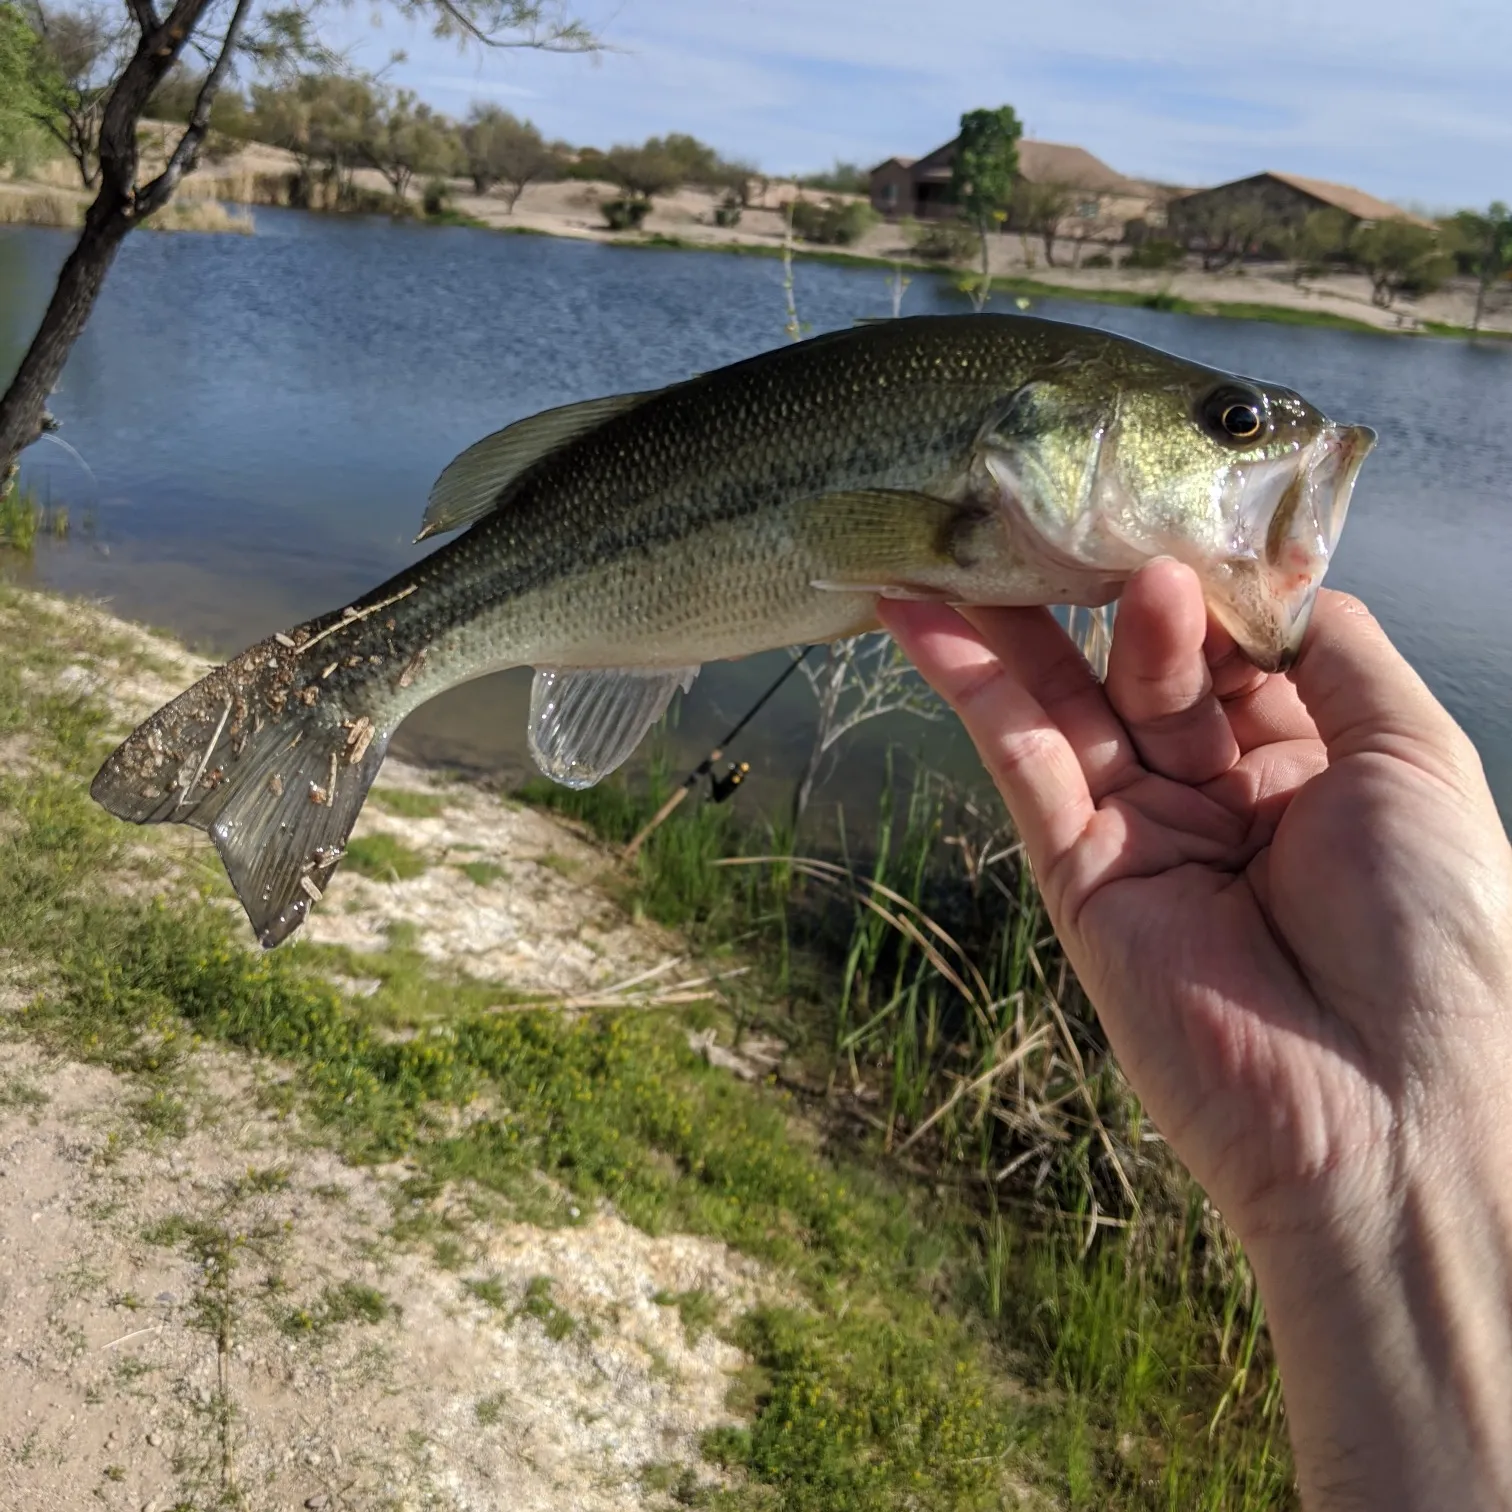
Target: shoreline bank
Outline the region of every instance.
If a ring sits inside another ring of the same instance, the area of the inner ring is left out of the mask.
[[[1284,265],[1245,264],[1214,273],[1187,266],[1163,271],[1081,267],[1075,242],[1061,242],[1056,263],[1045,263],[1039,248],[1017,235],[991,238],[993,293],[1031,299],[1058,299],[1224,318],[1352,331],[1502,342],[1512,341],[1512,308],[1493,307],[1478,333],[1469,329],[1475,305],[1473,286],[1464,278],[1396,309],[1372,304],[1364,275],[1336,271],[1300,283]],[[792,184],[772,184],[763,198],[745,208],[736,227],[714,225],[717,196],[689,187],[658,197],[639,232],[616,232],[603,223],[602,206],[619,192],[607,184],[565,181],[529,185],[511,210],[496,193],[479,195],[464,181],[454,180],[444,211],[426,217],[415,189],[406,198],[406,219],[418,226],[468,228],[517,235],[544,235],[636,250],[717,252],[774,259],[783,256],[784,206],[799,191]],[[203,167],[183,183],[172,210],[177,229],[246,230],[226,207],[290,209],[287,191],[296,162],[288,152],[251,143],[233,158]],[[918,258],[899,224],[884,222],[870,227],[853,246],[793,245],[794,260],[943,279],[947,287],[974,276],[971,270]],[[26,198],[70,201],[66,208],[81,214],[86,199],[69,178],[68,165],[53,161],[24,182],[0,182],[0,221],[9,207],[13,223],[32,221],[19,207]],[[373,170],[357,170],[351,186],[360,203],[351,210],[311,209],[311,214],[383,214],[388,188]],[[40,224],[60,225],[56,210]]]

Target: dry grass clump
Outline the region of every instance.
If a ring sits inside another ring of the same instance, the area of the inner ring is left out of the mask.
[[[186,201],[219,201],[225,203],[287,207],[293,203],[293,187],[297,176],[291,173],[261,170],[240,167],[211,174],[195,174],[186,178],[177,190],[176,199]]]
[[[79,229],[83,224],[87,201],[84,196],[47,188],[0,185],[0,225],[26,225],[50,228]],[[216,200],[192,199],[184,203],[175,201],[141,223],[146,227],[161,231],[194,231],[212,233],[254,234],[255,226],[251,212],[231,210]]]
[[[80,197],[45,188],[30,188],[0,192],[0,225],[27,225],[58,228],[77,228],[82,225],[85,205]]]
[[[184,203],[176,199],[143,223],[147,227],[163,231],[194,231],[212,233],[252,235],[256,229],[251,211],[236,211],[215,200],[192,200]]]

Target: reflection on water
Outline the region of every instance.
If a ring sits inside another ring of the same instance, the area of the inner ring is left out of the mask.
[[[577,398],[666,384],[783,342],[781,268],[769,259],[619,249],[581,242],[259,210],[257,237],[143,236],[129,238],[52,405],[94,478],[60,447],[39,444],[26,460],[38,490],[92,499],[96,538],[40,546],[33,576],[62,589],[106,598],[123,614],[174,629],[209,650],[224,652],[348,599],[408,562],[429,483],[458,449],[514,418]],[[1382,443],[1366,466],[1330,582],[1360,593],[1477,740],[1505,810],[1512,813],[1512,710],[1506,698],[1512,542],[1505,483],[1512,471],[1512,345],[1413,340],[1046,301],[1035,312],[1119,330],[1201,361],[1297,387],[1337,418],[1373,424]],[[406,724],[398,748],[459,767],[522,774],[527,672],[486,679],[433,702]],[[39,314],[68,243],[64,232],[0,229],[0,374],[8,373]],[[671,732],[678,758],[697,759],[764,687],[777,663],[771,657],[705,671]],[[777,795],[806,755],[811,703],[795,678],[741,742],[757,797]],[[883,271],[802,264],[796,273],[801,314],[818,332],[889,312]],[[931,760],[964,774],[973,769],[953,724],[876,729],[848,758],[847,793],[876,779],[876,748],[888,735],[929,746]],[[949,292],[915,279],[906,312],[960,307]]]

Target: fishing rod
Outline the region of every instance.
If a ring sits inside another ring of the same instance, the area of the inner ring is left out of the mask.
[[[721,759],[725,751],[807,657],[814,648],[811,644],[793,659],[719,743],[688,775],[683,782],[625,847],[625,859],[633,859],[646,840],[675,810],[702,778],[711,774],[714,764]],[[732,767],[726,778],[714,778],[714,792],[717,802],[726,799],[740,783],[750,768],[747,762]]]

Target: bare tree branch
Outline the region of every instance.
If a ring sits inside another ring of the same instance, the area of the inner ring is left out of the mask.
[[[209,126],[212,106],[233,58],[253,0],[237,0],[216,61],[203,82],[186,128],[162,172],[136,193],[136,207],[138,216],[148,216],[167,202],[185,173],[192,171]]]

